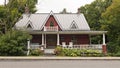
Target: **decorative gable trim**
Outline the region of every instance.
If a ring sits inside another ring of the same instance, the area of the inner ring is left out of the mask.
[[[51,10],[50,15],[54,15],[53,10],[52,12]]]
[[[74,20],[73,21],[70,26],[70,30],[78,30],[79,29],[78,26]]]
[[[54,15],[53,11],[51,11],[44,22],[41,28],[39,29],[42,30],[50,17],[53,16],[55,19],[57,23],[61,30],[62,28],[62,27],[59,22],[55,15]]]
[[[26,26],[27,29],[33,29],[34,28],[32,22],[29,20]]]

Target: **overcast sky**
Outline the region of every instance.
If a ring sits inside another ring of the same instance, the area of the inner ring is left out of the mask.
[[[62,8],[66,8],[68,12],[76,13],[78,8],[81,6],[86,5],[84,4],[89,4],[95,0],[38,0],[37,9],[38,9],[37,13],[48,13],[52,10],[54,13],[58,13],[64,9]],[[0,4],[3,4],[4,2],[4,0],[0,0]]]

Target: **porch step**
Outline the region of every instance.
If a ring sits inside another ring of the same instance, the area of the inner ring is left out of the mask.
[[[44,54],[49,55],[53,55],[54,53],[54,49],[45,49],[44,52]]]

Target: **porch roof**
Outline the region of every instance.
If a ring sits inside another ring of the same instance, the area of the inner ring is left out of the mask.
[[[106,31],[39,31],[33,30],[35,31],[27,31],[31,34],[85,34],[94,35],[98,35],[103,34],[108,32]]]

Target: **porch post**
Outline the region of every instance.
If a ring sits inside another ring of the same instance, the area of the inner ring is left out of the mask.
[[[103,33],[103,41],[102,50],[105,55],[107,53],[105,40],[105,33]]]
[[[44,45],[44,34],[42,34],[42,45]]]
[[[58,32],[57,37],[57,45],[60,45],[59,34]]]
[[[46,33],[45,35],[45,47],[44,45],[45,49],[47,44],[46,43]]]
[[[105,43],[105,34],[103,34],[103,45],[107,45]]]
[[[28,52],[27,50],[27,55],[29,55],[30,51],[30,40],[27,40],[27,46]]]
[[[91,35],[89,35],[90,44],[91,46]]]

